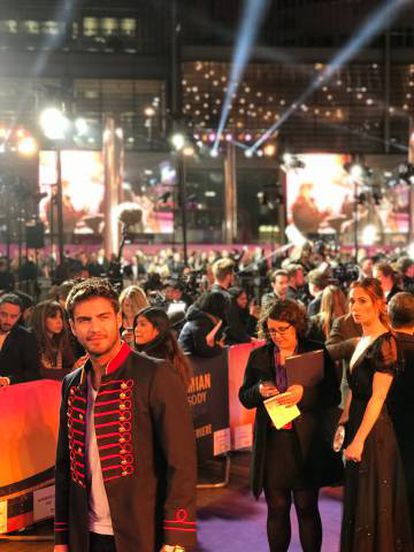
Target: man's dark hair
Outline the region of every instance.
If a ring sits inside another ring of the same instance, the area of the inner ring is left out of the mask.
[[[222,292],[207,291],[198,298],[194,304],[202,311],[224,320],[227,307],[227,301],[225,296]]]
[[[289,275],[287,270],[283,269],[278,269],[274,271],[272,275],[271,280],[274,283],[276,281],[276,277],[280,276],[284,276],[288,278],[289,278]]]
[[[316,286],[321,290],[325,288],[328,284],[328,278],[326,274],[317,269],[313,269],[308,273],[307,277],[308,283],[311,283]]]
[[[0,305],[7,303],[18,306],[22,312],[23,310],[23,305],[22,301],[16,294],[12,293],[6,293],[0,296]]]
[[[74,310],[77,304],[93,298],[105,298],[110,301],[116,313],[119,312],[120,308],[118,296],[115,290],[108,280],[96,277],[83,280],[75,284],[70,291],[66,301],[66,309],[70,319],[73,319]]]
[[[395,273],[391,264],[385,261],[382,261],[375,263],[373,268],[381,272],[383,276],[388,277],[392,277],[390,278],[395,279]]]
[[[388,305],[389,314],[391,322],[393,328],[397,329],[408,326],[414,326],[414,294],[407,292],[399,292],[392,297]]]
[[[406,256],[399,258],[396,264],[396,267],[397,271],[404,275],[406,274],[410,267],[414,265],[414,260]]]

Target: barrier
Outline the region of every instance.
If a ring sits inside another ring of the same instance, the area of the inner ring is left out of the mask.
[[[21,529],[38,521],[52,517],[54,513],[54,467],[55,461],[61,388],[61,383],[56,381],[43,380],[15,385],[0,390],[0,418],[2,426],[0,434],[0,503],[0,534]]]
[[[0,418],[2,425],[0,436],[0,534],[21,529],[41,520],[54,517],[54,470],[61,395],[61,381],[41,380],[10,386],[0,390]],[[189,357],[193,370],[193,376],[188,391],[188,400],[193,416],[199,463],[235,449],[249,447],[251,443],[254,412],[244,409],[238,400],[238,391],[243,379],[246,363],[251,350],[258,345],[244,344],[223,349],[223,353],[213,358]],[[226,472],[230,469],[226,462]]]
[[[192,413],[196,438],[198,463],[204,462],[211,459],[215,456],[228,452],[231,448],[229,420],[228,385],[228,373],[227,348],[221,354],[212,358],[204,358],[193,356],[188,357],[193,369],[193,376],[188,389],[188,400]]]

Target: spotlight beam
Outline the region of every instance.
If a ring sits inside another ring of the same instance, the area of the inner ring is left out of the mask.
[[[411,0],[385,0],[377,11],[369,16],[355,34],[336,55],[317,78],[312,81],[308,87],[290,107],[283,113],[282,117],[271,126],[255,143],[251,148],[252,151],[257,150],[261,145],[265,141],[285,123],[298,108],[302,104],[316,91],[330,80],[338,70],[348,62],[376,35],[399,15],[400,11],[411,3]]]
[[[233,96],[236,92],[247,64],[262,21],[266,12],[267,0],[246,0],[244,7],[232,62],[228,85],[228,89],[224,100],[219,123],[213,148],[217,152],[221,135],[225,127],[228,116],[231,109],[231,104]]]

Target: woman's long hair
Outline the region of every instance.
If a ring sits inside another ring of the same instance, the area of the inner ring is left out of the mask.
[[[46,367],[57,367],[59,357],[61,358],[62,368],[71,368],[76,360],[70,339],[70,331],[67,324],[64,310],[58,302],[53,300],[46,300],[37,304],[34,309],[32,319],[32,329],[37,342],[43,365]],[[59,311],[63,321],[63,328],[61,333],[50,337],[47,332],[46,327],[46,319],[50,317],[54,317]]]
[[[378,300],[380,304],[379,309],[379,317],[380,321],[389,331],[393,333],[391,324],[383,291],[379,281],[374,278],[365,278],[359,281],[354,281],[350,286],[350,291],[353,289],[359,288],[366,292],[371,299],[374,304]]]
[[[340,288],[334,285],[329,285],[323,289],[321,300],[321,305],[319,315],[321,322],[323,334],[327,337],[331,329],[332,324],[335,319],[347,313],[347,305],[346,296]]]
[[[150,305],[146,295],[145,291],[140,287],[136,285],[130,285],[121,291],[119,298],[120,305],[121,311],[124,317],[123,310],[123,304],[126,299],[129,299],[131,302],[134,314],[135,315],[142,309]]]
[[[139,346],[135,344],[137,350],[144,352],[151,356],[169,361],[173,368],[177,373],[187,388],[190,382],[192,372],[190,364],[180,347],[173,331],[167,314],[163,309],[155,307],[148,307],[143,309],[135,316],[133,328],[135,329],[139,317],[143,316],[158,330],[159,334],[155,339],[148,343]]]

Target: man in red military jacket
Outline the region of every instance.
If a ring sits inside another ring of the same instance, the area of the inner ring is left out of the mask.
[[[134,352],[120,339],[121,318],[117,296],[110,284],[99,278],[91,278],[74,286],[66,301],[71,329],[90,357],[83,367],[68,375],[63,382],[61,414],[56,466],[55,552],[152,552],[193,549],[196,542],[195,502],[196,476],[195,439],[185,391],[179,378],[169,365]]]

